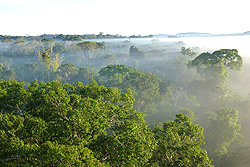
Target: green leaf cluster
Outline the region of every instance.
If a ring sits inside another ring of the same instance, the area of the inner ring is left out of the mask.
[[[0,105],[1,109],[0,122],[0,165],[3,166],[149,166],[153,165],[160,166],[168,164],[178,164],[178,166],[203,166],[210,163],[205,152],[200,149],[203,136],[201,127],[192,123],[189,117],[179,114],[175,121],[165,123],[162,127],[157,127],[153,130],[148,127],[144,120],[143,116],[133,108],[134,97],[131,89],[128,89],[124,94],[120,89],[111,87],[100,86],[93,80],[91,84],[85,86],[80,82],[72,84],[64,84],[55,81],[46,83],[34,81],[25,89],[23,83],[15,81],[7,81],[1,80],[0,85]],[[173,158],[167,160],[166,155]]]
[[[192,65],[197,67],[197,72],[204,76],[205,76],[207,82],[211,85],[217,85],[223,83],[227,80],[229,76],[229,72],[225,69],[228,68],[234,70],[241,70],[243,62],[242,57],[238,54],[238,50],[234,49],[219,49],[221,50],[214,51],[212,54],[208,52],[203,53],[198,56],[192,61]]]
[[[204,138],[203,133],[203,128],[199,125],[192,123],[190,117],[186,116],[181,113],[176,114],[176,119],[173,121],[168,121],[162,125],[158,125],[153,129],[157,143],[157,146],[155,150],[152,158],[150,161],[152,165],[159,166],[201,166],[212,166],[210,160],[207,155],[206,151],[199,147],[204,143],[202,140]]]

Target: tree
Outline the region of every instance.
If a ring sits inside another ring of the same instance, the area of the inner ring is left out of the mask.
[[[5,38],[1,40],[1,43],[4,43],[6,48],[6,53],[8,50],[8,46],[13,43],[13,39]]]
[[[181,54],[185,56],[189,56],[192,57],[198,54],[192,50],[190,49],[192,48],[188,48],[182,47],[181,50]]]
[[[77,83],[78,81],[83,83],[83,85],[87,85],[90,84],[92,79],[96,79],[94,80],[98,79],[97,74],[98,73],[94,72],[88,71],[90,70],[86,67],[79,67],[77,72],[76,73],[76,74],[71,77],[71,81],[73,84],[73,82]]]
[[[196,70],[188,66],[190,59],[189,57],[180,55],[179,56],[175,56],[172,58],[164,62],[164,66],[162,67],[164,71],[168,71],[169,72],[165,74],[166,76],[164,77],[168,79],[166,80],[170,80],[177,85],[184,87],[185,87],[193,80],[196,75]],[[162,70],[160,69],[159,69],[160,71]]]
[[[66,35],[66,37],[62,40],[65,41],[81,41],[82,39],[80,35]]]
[[[136,70],[132,68],[127,67],[124,65],[110,65],[100,70],[99,73],[101,77],[104,77],[104,85],[109,86],[117,87],[125,91],[129,88],[132,89],[136,100],[134,105],[135,105],[136,110],[139,112],[146,112],[147,107],[145,106],[149,105],[153,104],[152,103],[159,94],[159,84],[161,81],[157,76],[152,73],[145,72]]]
[[[56,53],[65,51],[66,49],[63,44],[58,43],[57,42],[53,48],[53,52]]]
[[[52,48],[48,49],[47,49],[41,53],[39,52],[38,51],[38,56],[41,61],[44,68],[44,76],[45,78],[45,73],[47,73],[47,77],[48,79],[46,80],[50,81],[50,74],[51,72],[53,77],[53,75],[57,70],[61,64],[63,60],[63,58],[62,56],[61,58],[59,53],[54,53]]]
[[[7,67],[3,66],[3,64],[0,64],[0,79],[9,80],[14,80],[15,78],[15,72],[11,69]]]
[[[138,60],[148,58],[148,54],[143,51],[142,51],[138,48],[134,46],[131,46],[130,49],[130,59],[133,60]]]
[[[0,166],[153,166],[211,166],[205,151],[199,148],[203,143],[202,128],[198,125],[193,124],[188,116],[181,114],[177,114],[175,120],[164,123],[163,126],[156,126],[152,131],[145,122],[142,115],[132,108],[134,99],[131,89],[127,89],[124,93],[117,88],[100,86],[93,80],[92,83],[86,86],[79,82],[71,85],[58,82],[50,82],[44,83],[35,81],[29,84],[27,89],[24,88],[24,84],[16,81],[0,81],[0,108],[1,112],[0,117]]]
[[[14,80],[6,80],[6,81],[1,79],[0,82],[0,109],[1,113],[5,113],[12,112],[16,113],[19,115],[23,115],[23,108],[27,99],[29,95],[29,93],[25,90],[24,85],[24,83],[18,82]]]
[[[30,84],[27,90],[23,89],[24,84],[13,81],[1,81],[0,86],[1,98],[2,98],[0,107],[2,112],[0,116],[0,166],[7,166],[72,166],[108,166],[108,164],[112,166],[122,165],[129,166],[133,165],[144,166],[148,161],[151,156],[154,145],[153,133],[147,127],[141,114],[137,113],[133,108],[133,102],[134,100],[131,89],[124,93],[116,88],[107,88],[99,85],[94,81],[90,85],[84,86],[79,82],[76,84],[71,85],[58,82],[39,83],[36,81]],[[15,112],[15,107],[22,112]],[[5,106],[14,106],[7,109]],[[17,95],[20,98],[12,98]]]
[[[212,116],[209,120],[209,123],[207,128],[205,131],[206,140],[205,140],[207,144],[205,148],[209,151],[208,152],[209,156],[213,158],[217,163],[218,159],[218,156],[220,156],[226,153],[227,153],[227,147],[232,143],[239,137],[241,136],[239,132],[241,126],[237,124],[238,118],[238,111],[234,109],[224,108],[220,108],[214,112]]]
[[[133,64],[133,68],[136,69],[137,69],[139,64],[138,65],[138,61],[134,61]]]
[[[0,56],[0,64],[2,64],[6,67],[10,69],[13,65],[13,63],[12,58],[9,58],[4,56]]]
[[[89,50],[87,51],[95,49],[104,48],[104,44],[102,43],[89,41],[85,41],[85,42],[78,43],[77,45],[80,49],[85,50]]]
[[[207,52],[201,54],[192,61],[193,65],[196,66],[201,65],[205,65],[206,67],[215,65],[219,65],[218,64],[231,69],[234,70],[240,70],[242,67],[242,62],[243,64],[242,58],[238,53],[237,49],[220,49],[222,50],[215,51],[211,54]]]
[[[27,43],[23,40],[18,40],[20,41],[17,41],[13,44],[18,45],[25,45]]]
[[[166,122],[162,125],[157,125],[153,130],[157,144],[156,148],[150,161],[150,166],[208,166],[212,166],[210,160],[207,155],[206,151],[200,148],[204,143],[202,139],[204,139],[203,132],[203,128],[197,124],[193,124],[188,116],[184,116],[181,112],[180,114],[176,114],[176,118],[174,121],[170,121]]]
[[[56,44],[56,40],[54,39],[45,38],[41,39],[41,44],[43,48],[43,49],[47,49],[52,48],[52,50],[55,44]]]
[[[206,80],[213,85],[216,85],[225,82],[228,78],[228,74],[229,72],[225,68],[229,68],[233,70],[240,70],[242,67],[242,62],[243,64],[242,57],[237,53],[239,52],[235,49],[220,49],[222,50],[214,51],[212,54],[207,52],[201,54],[192,61],[193,66],[197,66],[197,72],[206,77]]]
[[[102,54],[104,47],[105,49],[104,43],[94,42],[90,41],[86,41],[84,42],[78,43],[76,46],[80,57],[82,61],[83,60],[85,64],[85,66],[90,67],[91,63],[91,61],[95,58],[97,57],[95,56],[100,56]]]
[[[39,64],[37,62],[31,63],[29,62],[24,65],[25,69],[24,68],[25,81],[29,81],[30,82],[36,79],[38,79]],[[33,76],[33,77],[30,76],[30,72]]]
[[[130,88],[132,89],[136,100],[135,102],[135,106],[138,112],[151,112],[146,110],[150,110],[151,106],[152,108],[155,105],[153,105],[156,99],[159,95],[159,83],[162,81],[157,76],[152,73],[145,72],[136,70],[136,71],[132,73],[127,77],[125,79],[123,83],[123,87],[126,88]]]
[[[119,64],[119,62],[117,56],[116,56],[112,54],[108,54],[110,55],[106,55],[103,60],[104,67],[105,66],[107,66],[113,64]]]
[[[167,88],[167,93],[169,94],[171,102],[172,102],[174,109],[175,109],[180,98],[180,97],[183,93],[184,92],[183,87],[181,87],[174,85],[169,85]]]
[[[234,167],[245,166],[249,166],[250,162],[249,155],[250,157],[250,146],[248,145],[237,148],[237,149],[226,154],[223,154],[220,159],[219,161],[219,165],[222,167],[229,167],[227,166]]]
[[[123,121],[115,123],[112,129],[112,136],[101,136],[95,141],[97,142],[92,143],[93,150],[96,150],[97,154],[99,160],[105,161],[112,166],[146,166],[150,158],[151,158],[155,143],[152,131],[147,126],[143,120],[140,114],[134,112],[134,115],[130,115],[128,120]]]
[[[74,63],[68,63],[64,64],[60,66],[59,66],[57,75],[58,74],[59,76],[57,77],[61,77],[63,81],[63,83],[66,83],[70,81],[70,80],[69,76],[72,75],[74,75],[77,71],[76,67],[75,67]]]
[[[108,86],[117,86],[122,83],[125,77],[129,76],[129,74],[134,72],[135,70],[135,69],[127,67],[124,65],[110,65],[106,67],[101,69],[98,73],[99,73],[101,78],[105,81],[105,85]]]
[[[194,113],[191,109],[187,108],[180,108],[179,112],[185,114],[183,115],[188,115],[186,116],[190,117],[190,118],[193,123],[196,119],[196,117]]]

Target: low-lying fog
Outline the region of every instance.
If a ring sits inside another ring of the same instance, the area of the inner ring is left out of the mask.
[[[216,50],[224,48],[232,49],[234,48],[238,50],[240,55],[246,57],[250,57],[250,50],[249,48],[250,36],[223,36],[219,37],[192,37],[182,38],[170,39],[173,41],[181,41],[185,43],[186,45],[195,47],[199,47],[205,50]],[[166,41],[170,40],[165,38],[163,39],[158,39],[161,41]]]
[[[250,35],[247,35],[243,36],[230,36],[200,37],[192,37],[172,38],[131,38],[111,39],[95,39],[92,41],[100,42],[104,42],[109,43],[129,41],[137,45],[151,44],[152,40],[156,39],[160,42],[168,43],[181,41],[185,43],[187,47],[197,47],[201,48],[202,51],[211,51],[218,50],[224,48],[232,49],[234,48],[238,50],[240,55],[245,58],[244,59],[244,63],[249,62],[246,60],[250,59],[250,50],[249,46],[250,40]]]

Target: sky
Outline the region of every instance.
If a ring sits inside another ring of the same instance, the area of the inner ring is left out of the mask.
[[[18,35],[22,36],[27,35],[58,34],[98,34],[102,32],[105,34],[116,34],[128,36],[131,35],[167,34],[173,34],[188,32],[196,32],[217,34],[238,33],[242,33],[250,30],[250,23],[249,19],[250,13],[248,0],[158,0],[0,0],[0,19],[1,23],[0,30],[0,35]]]

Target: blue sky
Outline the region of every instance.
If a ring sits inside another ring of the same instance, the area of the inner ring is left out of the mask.
[[[107,34],[136,35],[163,34],[175,34],[181,32],[203,32],[219,34],[222,33],[233,33],[250,31],[250,25],[249,18],[250,14],[249,5],[249,1],[245,0],[238,0],[236,1],[226,0],[175,0],[89,0],[0,0],[0,16],[1,24],[0,35],[24,35],[28,34],[32,35],[51,34],[89,34],[103,32]]]

